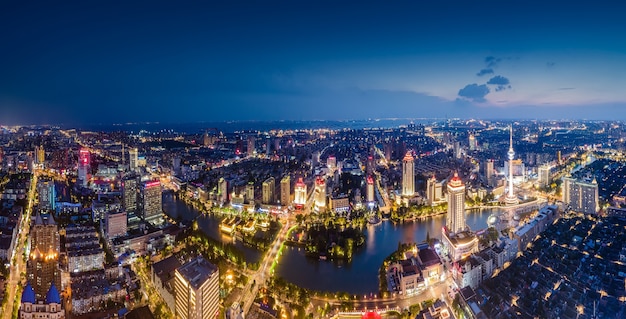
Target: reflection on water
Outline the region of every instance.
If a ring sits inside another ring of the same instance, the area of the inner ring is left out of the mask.
[[[364,231],[366,238],[366,246],[356,252],[350,264],[339,265],[328,261],[319,261],[305,257],[303,250],[296,247],[286,247],[277,268],[277,274],[289,281],[306,288],[323,291],[343,291],[353,294],[366,294],[378,292],[378,270],[384,259],[398,248],[398,242],[420,242],[425,240],[428,233],[431,238],[441,238],[441,228],[445,223],[445,216],[440,216],[430,219],[395,225],[387,220],[376,226],[368,226]],[[474,230],[486,229],[486,220],[492,211],[485,211],[467,214],[467,225]]]
[[[300,286],[311,289],[323,291],[343,291],[353,294],[366,294],[378,292],[378,270],[384,258],[397,249],[399,242],[421,242],[425,240],[428,233],[431,238],[441,238],[441,228],[445,223],[445,215],[425,220],[393,225],[389,220],[375,226],[368,226],[363,230],[366,237],[366,245],[355,252],[351,263],[336,263],[329,261],[320,261],[310,258],[306,258],[302,248],[286,246],[277,268],[277,275]],[[163,209],[170,217],[177,219],[179,215],[184,220],[190,221],[199,214],[194,208],[179,200],[170,192],[165,192],[163,198]],[[233,239],[219,231],[219,219],[212,216],[198,218],[198,224],[201,230],[209,236],[225,243],[232,243]],[[487,227],[487,219],[494,210],[485,210],[468,214],[466,219],[469,227],[474,230],[479,230]],[[261,257],[260,251],[254,248],[248,247],[237,241],[235,245],[244,252],[245,257],[248,262],[258,262]]]
[[[166,214],[174,219],[181,218],[185,223],[185,221],[189,222],[199,215],[199,212],[191,206],[180,200],[171,192],[164,192],[163,197],[163,209]],[[224,243],[233,243],[233,238],[230,236],[225,234],[219,230],[220,219],[213,215],[198,217],[198,227],[208,236],[214,239],[219,240]],[[246,260],[248,263],[260,261],[261,256],[261,251],[251,247],[246,246],[240,241],[235,241],[235,246],[243,252]]]

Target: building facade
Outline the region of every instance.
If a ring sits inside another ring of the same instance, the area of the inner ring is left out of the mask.
[[[401,191],[402,196],[410,197],[414,195],[414,160],[412,155],[409,150],[404,157],[402,163],[403,163],[402,168],[402,193]]]
[[[219,271],[217,267],[199,256],[183,265],[175,271],[175,314],[178,318],[185,319],[205,319],[216,318],[219,313]]]

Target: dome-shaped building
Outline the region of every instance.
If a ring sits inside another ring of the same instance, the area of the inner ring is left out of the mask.
[[[38,318],[61,319],[65,319],[65,313],[62,307],[60,294],[54,283],[52,283],[46,295],[45,302],[36,300],[36,295],[34,290],[29,281],[22,293],[19,315],[19,319],[33,319]]]

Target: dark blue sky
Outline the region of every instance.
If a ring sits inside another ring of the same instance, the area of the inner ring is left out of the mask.
[[[31,123],[119,123],[139,121],[183,122],[232,120],[349,119],[400,117],[562,118],[612,119],[626,112],[626,7],[613,1],[574,2],[482,1],[399,1],[387,5],[371,2],[304,1],[225,1],[182,5],[175,2],[80,1],[63,4],[45,2],[5,1],[0,6],[0,124]]]

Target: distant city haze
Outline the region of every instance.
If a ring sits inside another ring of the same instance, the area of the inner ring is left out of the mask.
[[[266,120],[333,120],[386,118],[591,119],[625,120],[626,96],[626,18],[626,5],[617,1],[571,2],[533,0],[521,2],[483,1],[402,1],[391,6],[376,2],[281,1],[240,3],[229,2],[186,4],[164,1],[134,3],[88,2],[45,3],[13,2],[0,4],[0,41],[0,125],[21,124],[105,124],[152,121],[166,123]]]

